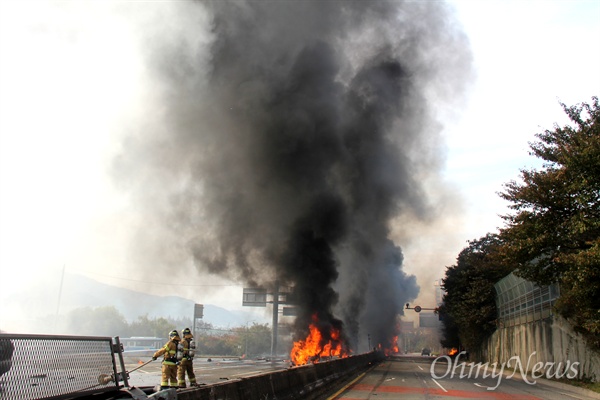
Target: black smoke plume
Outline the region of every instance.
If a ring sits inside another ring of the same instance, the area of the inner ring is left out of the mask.
[[[304,338],[309,323],[315,315],[322,327],[342,328],[347,342],[353,349],[366,348],[366,335],[371,334],[372,345],[388,343],[396,332],[395,322],[403,303],[416,297],[419,290],[415,278],[402,272],[403,254],[390,237],[390,223],[400,215],[426,219],[432,210],[422,181],[440,168],[443,155],[439,138],[440,127],[431,104],[448,101],[455,95],[460,98],[470,61],[468,47],[447,4],[436,2],[368,1],[216,1],[185,5],[205,12],[211,27],[200,41],[190,33],[155,36],[148,44],[148,62],[160,93],[160,106],[150,112],[157,123],[148,123],[127,141],[116,167],[131,185],[148,217],[145,229],[158,232],[138,238],[160,242],[162,248],[188,248],[198,268],[248,284],[265,285],[277,280],[283,285],[294,286],[300,310],[295,324],[297,339]]]

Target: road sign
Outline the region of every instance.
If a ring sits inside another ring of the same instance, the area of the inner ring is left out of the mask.
[[[243,299],[242,306],[261,307],[266,307],[267,289],[263,288],[243,288]]]
[[[283,316],[297,316],[297,308],[295,307],[283,307]]]
[[[203,318],[203,308],[204,308],[203,304],[195,304],[194,309],[194,319]]]

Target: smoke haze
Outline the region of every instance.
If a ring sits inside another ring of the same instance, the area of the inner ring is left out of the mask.
[[[134,243],[139,264],[160,266],[162,276],[190,267],[185,261],[191,254],[196,268],[250,285],[269,285],[276,281],[295,288],[299,310],[295,326],[296,338],[304,338],[309,323],[316,314],[320,327],[342,328],[348,345],[354,349],[364,348],[366,334],[371,335],[371,344],[386,344],[397,333],[395,323],[404,303],[417,297],[419,290],[415,277],[404,273],[401,245],[390,238],[392,221],[435,220],[435,207],[423,184],[426,177],[437,174],[445,158],[439,135],[441,127],[432,105],[460,98],[471,72],[469,47],[448,6],[440,2],[330,1],[262,2],[216,1],[203,3],[175,3],[178,10],[162,23],[161,31],[147,25],[145,58],[155,85],[154,105],[132,129],[113,168],[117,182],[131,194],[144,218]],[[394,226],[410,238],[411,226]]]

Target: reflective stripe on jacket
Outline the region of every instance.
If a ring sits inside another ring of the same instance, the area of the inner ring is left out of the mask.
[[[184,338],[181,343],[183,347],[183,358],[188,358],[190,357],[189,353],[190,347],[190,343],[192,339],[193,338]]]
[[[155,352],[154,357],[159,357],[160,355],[164,355],[163,363],[167,365],[176,365],[177,361],[177,357],[176,355],[177,351],[177,347],[178,341],[171,340],[166,343],[164,347]]]

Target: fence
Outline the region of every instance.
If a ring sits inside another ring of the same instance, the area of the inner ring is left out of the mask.
[[[0,334],[0,400],[56,399],[71,398],[75,392],[80,396],[118,390],[118,382],[100,382],[107,377],[117,376],[113,342],[110,337],[88,337],[33,335],[16,335]]]
[[[517,276],[512,273],[507,276],[496,283],[495,287],[497,294],[496,300],[498,312],[498,327],[505,327],[513,326],[541,320],[552,316],[552,307],[560,293],[558,284],[553,284],[549,286],[539,286],[531,282]]]

